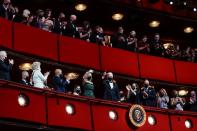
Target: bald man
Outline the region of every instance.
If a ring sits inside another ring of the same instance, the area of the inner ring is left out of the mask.
[[[2,2],[4,3],[0,5],[0,16],[6,19],[11,20],[12,20],[14,11],[14,9],[11,5],[11,0],[5,0]]]
[[[68,76],[66,79],[63,78],[62,71],[61,69],[56,69],[55,71],[55,75],[52,80],[53,85],[56,91],[59,92],[64,93],[68,92],[69,88],[70,80]]]

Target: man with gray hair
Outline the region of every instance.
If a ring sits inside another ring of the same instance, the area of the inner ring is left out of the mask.
[[[13,63],[14,65],[14,60],[12,59],[8,59],[8,62],[6,62],[7,57],[7,53],[4,51],[0,51],[0,79],[7,80],[11,80],[10,75],[12,69]]]

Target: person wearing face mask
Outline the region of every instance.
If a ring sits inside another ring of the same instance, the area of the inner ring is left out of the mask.
[[[55,91],[63,93],[67,92],[69,88],[70,81],[69,77],[66,77],[65,75],[65,79],[63,78],[62,71],[61,69],[56,69],[55,71],[55,75],[52,80],[52,83],[54,87]]]
[[[149,80],[146,79],[144,82],[144,85],[141,89],[141,96],[143,105],[148,106],[150,106],[155,107],[156,105],[156,94],[155,90],[153,86],[150,86]]]
[[[103,81],[104,95],[103,97],[105,100],[118,101],[120,100],[120,94],[118,86],[114,80],[113,79],[113,74],[112,72],[108,72],[107,75],[107,76],[106,80]]]
[[[83,92],[84,90],[83,95],[84,96],[95,98],[94,91],[94,85],[92,81],[92,75],[93,71],[91,70],[90,70],[86,72],[83,77],[83,81],[82,86],[83,84]]]
[[[128,103],[131,103],[140,104],[140,91],[139,87],[137,83],[133,83],[132,85],[128,84],[126,87],[127,91],[127,99]]]
[[[0,79],[7,80],[11,80],[10,74],[11,74],[12,67],[14,63],[14,60],[12,59],[7,59],[7,53],[4,51],[0,51]]]
[[[27,71],[23,71],[22,74],[22,78],[20,82],[22,84],[26,85],[30,85],[30,83],[28,79],[29,77],[29,73]]]
[[[78,85],[77,84],[74,88],[73,95],[80,96],[81,94],[81,87]]]
[[[164,109],[168,109],[169,97],[165,89],[162,88],[159,92],[159,95],[157,99],[157,107]]]

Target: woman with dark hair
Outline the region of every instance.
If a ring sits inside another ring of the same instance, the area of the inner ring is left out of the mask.
[[[80,39],[84,40],[88,42],[90,42],[90,37],[92,33],[92,31],[90,27],[90,23],[88,21],[84,21],[83,24],[83,26],[79,34],[80,34]]]
[[[131,85],[127,85],[126,88],[128,92],[127,93],[127,99],[129,103],[134,103],[132,104],[136,103],[134,104],[140,104],[140,91],[139,87],[137,83],[133,83],[131,87]]]

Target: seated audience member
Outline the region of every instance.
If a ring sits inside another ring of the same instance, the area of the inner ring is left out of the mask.
[[[11,74],[13,63],[14,65],[14,60],[12,59],[7,59],[7,53],[4,51],[0,51],[0,79],[7,80],[11,80],[10,74]]]
[[[72,15],[71,14],[70,19],[67,24],[66,27],[66,28],[63,35],[68,36],[75,38],[78,38],[79,37],[78,30],[75,24],[76,20],[77,20],[77,16],[76,15]]]
[[[127,45],[125,34],[124,36],[124,31],[123,27],[118,27],[118,31],[117,32],[112,38],[112,47],[122,49],[126,49],[126,43]]]
[[[93,71],[91,70],[90,70],[86,72],[83,77],[83,83],[82,81],[83,89],[83,96],[85,96],[95,98],[94,91],[94,85],[92,81],[92,75]]]
[[[156,105],[156,93],[154,87],[150,85],[149,80],[145,80],[144,83],[144,87],[141,88],[142,100],[143,105],[148,106],[150,106],[155,107]]]
[[[15,11],[12,5],[11,4],[11,0],[3,0],[3,2],[0,6],[0,16],[8,20],[12,20],[13,19],[13,15]]]
[[[137,83],[133,83],[131,87],[131,85],[127,85],[126,88],[128,92],[127,93],[127,99],[129,103],[136,104],[140,104],[141,103],[140,100],[140,91],[139,87]]]
[[[53,30],[55,33],[63,35],[65,33],[63,33],[66,29],[67,22],[65,18],[65,15],[62,11],[59,15],[59,17],[55,20],[54,25],[54,30]]]
[[[62,78],[64,77],[62,74],[62,70],[60,69],[56,69],[55,71],[55,75],[52,80],[53,85],[56,91],[58,92],[62,92],[63,93],[67,92],[69,87],[70,81],[69,77],[66,77],[66,79]]]
[[[52,10],[50,9],[46,9],[44,15],[45,19],[48,20],[53,20],[52,15]]]
[[[130,51],[137,51],[138,45],[138,41],[136,37],[136,33],[133,29],[133,31],[131,31],[127,39],[127,49]]]
[[[112,47],[111,38],[111,37],[112,36],[106,35],[105,34],[104,39],[105,46],[110,47]]]
[[[90,28],[90,23],[88,21],[84,21],[83,24],[83,26],[79,34],[80,34],[80,39],[84,40],[88,42],[90,42],[90,37],[92,33],[91,26]]]
[[[127,101],[125,94],[123,93],[125,92],[121,90],[119,93],[120,95],[120,101],[118,102],[126,102],[126,99]]]
[[[103,29],[102,27],[98,26],[96,26],[94,31],[91,35],[90,38],[90,42],[97,43],[97,44],[105,46],[104,38]]]
[[[13,23],[14,22],[20,23],[22,20],[21,15],[19,13],[19,8],[15,6],[14,9],[14,13],[12,19]]]
[[[170,100],[170,104],[173,109],[183,111],[184,102],[182,98],[178,96],[178,91],[174,90],[173,92],[173,96]]]
[[[160,36],[157,32],[154,37],[154,39],[151,43],[151,51],[153,55],[160,56],[164,56],[164,50],[165,52],[163,45],[160,40]]]
[[[47,87],[47,79],[50,73],[51,72],[47,72],[43,75],[41,72],[41,66],[40,68],[41,64],[40,62],[33,62],[32,67],[33,72],[32,73],[31,77],[32,85],[35,87],[39,88],[43,88]]]
[[[73,95],[80,96],[81,94],[81,87],[78,85],[77,84],[74,88]]]
[[[158,98],[157,99],[157,107],[164,109],[168,109],[169,97],[165,89],[160,89]]]
[[[26,85],[30,85],[30,83],[28,79],[29,77],[29,73],[27,71],[23,71],[22,74],[22,78],[20,82],[22,84]]]
[[[138,50],[140,53],[149,54],[150,52],[150,45],[149,45],[147,36],[143,36],[141,41],[139,41],[138,46]]]
[[[112,72],[108,72],[107,75],[107,80],[106,78],[103,82],[104,94],[103,98],[106,100],[116,101],[120,101],[120,95],[118,86],[114,80],[113,79],[113,74]]]

